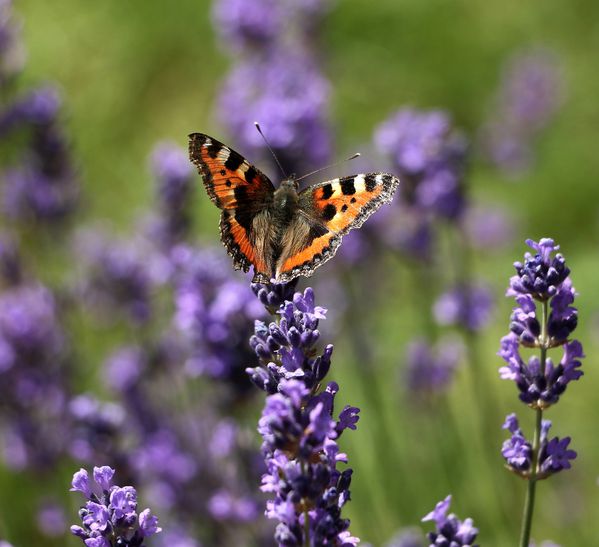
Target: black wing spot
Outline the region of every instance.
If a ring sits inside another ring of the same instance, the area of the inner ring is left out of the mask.
[[[344,214],[346,212],[348,208],[347,204],[344,204],[341,209],[341,210]]]
[[[373,192],[377,185],[374,175],[370,177],[367,177],[366,180],[365,187],[368,192]]]
[[[232,185],[232,181],[229,179],[227,179],[225,183],[225,184],[227,187],[231,187]]]
[[[226,174],[226,170],[225,169],[221,169],[220,171],[220,175],[223,176],[227,175]]]
[[[252,184],[252,183],[257,176],[257,170],[252,166],[250,166],[245,173],[245,177],[246,181],[248,184]]]
[[[235,219],[245,230],[247,234],[251,231],[254,215],[248,207],[248,199],[247,188],[244,186],[237,186],[234,190],[234,194],[237,205],[235,212]]]
[[[328,199],[333,195],[334,191],[334,190],[331,184],[327,184],[322,187],[322,194],[321,199]]]
[[[352,178],[341,181],[341,185],[342,193],[345,195],[352,195],[356,193],[356,191],[353,178]]]
[[[315,224],[310,227],[308,237],[308,247],[314,239],[321,237],[327,234],[328,230],[320,224]]]
[[[350,201],[350,203],[354,204],[357,201],[355,197],[352,197]]]
[[[327,221],[328,221],[332,220],[335,216],[337,212],[337,211],[336,207],[332,204],[327,204],[323,210],[323,218]]]
[[[206,150],[210,158],[215,159],[222,148],[223,148],[222,145],[218,144],[213,141],[211,141],[209,145],[206,146]]]
[[[244,161],[242,156],[236,152],[231,150],[229,155],[225,163],[226,168],[232,171],[236,171]]]

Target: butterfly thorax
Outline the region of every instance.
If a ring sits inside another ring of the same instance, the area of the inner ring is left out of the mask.
[[[279,221],[284,223],[290,221],[296,211],[298,202],[298,191],[297,193],[298,184],[294,179],[290,178],[282,181],[280,185],[273,194],[272,210],[273,216]]]

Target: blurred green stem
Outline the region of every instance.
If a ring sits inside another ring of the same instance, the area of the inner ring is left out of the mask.
[[[539,453],[542,418],[543,410],[540,408],[536,408],[536,419],[532,450],[532,454],[531,471],[528,480],[527,492],[525,501],[520,541],[520,547],[528,547],[530,542],[530,537],[535,500]],[[540,366],[542,371],[545,371],[546,356],[548,344],[547,334],[548,305],[547,301],[542,301],[542,316],[540,342]]]

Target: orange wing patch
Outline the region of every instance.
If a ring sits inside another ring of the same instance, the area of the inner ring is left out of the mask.
[[[278,273],[280,278],[282,274],[289,272],[306,264],[313,263],[320,263],[326,261],[327,253],[333,253],[338,245],[337,241],[339,238],[332,233],[327,233],[326,235],[316,238],[306,247],[301,251],[285,260]]]
[[[204,185],[212,201],[221,209],[236,209],[249,204],[253,207],[261,207],[272,195],[274,188],[269,179],[261,172],[244,159],[241,155],[215,139],[204,134],[194,133],[189,136],[189,145],[190,159],[196,166],[203,179]]]
[[[370,215],[384,203],[390,202],[399,184],[399,180],[392,175],[381,173],[356,175],[322,183],[308,189],[312,193],[311,197],[315,213],[330,231],[340,234],[346,234],[350,229],[360,227]]]

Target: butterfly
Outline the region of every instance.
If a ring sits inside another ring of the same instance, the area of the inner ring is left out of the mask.
[[[284,179],[276,189],[268,177],[247,161],[243,156],[212,137],[199,133],[189,135],[190,160],[198,169],[210,199],[221,210],[220,231],[222,242],[233,259],[235,268],[247,272],[252,265],[254,270],[253,283],[289,282],[300,275],[310,277],[316,269],[334,256],[345,234],[363,224],[369,216],[383,204],[391,201],[399,183],[395,176],[383,173],[360,174],[319,183],[298,191],[298,183],[293,177]]]

